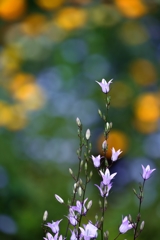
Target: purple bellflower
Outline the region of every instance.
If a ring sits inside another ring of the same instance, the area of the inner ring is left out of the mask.
[[[142,165],[143,173],[142,177],[144,177],[142,178],[146,180],[149,179],[153,171],[157,170],[155,169],[150,169],[150,167],[148,164],[146,168]]]
[[[116,161],[117,160],[119,156],[122,152],[120,149],[116,151],[115,150],[114,146],[112,149],[112,154],[111,159],[112,161]]]
[[[87,212],[87,208],[86,210],[85,204],[88,199],[89,198],[86,198],[83,203],[83,205],[78,199],[76,202],[76,206],[71,206],[72,210],[75,211],[76,211],[82,215],[85,215]]]
[[[47,237],[42,238],[45,240],[54,240],[54,237],[49,233],[46,234]]]
[[[77,224],[77,216],[75,214],[74,209],[73,211],[72,207],[69,208],[69,213],[67,217],[69,220],[71,225],[76,226]]]
[[[73,230],[69,230],[71,231],[71,235],[70,240],[77,240],[78,233],[75,229]]]
[[[100,167],[100,163],[101,157],[99,154],[97,157],[94,157],[92,154],[92,159],[93,163],[96,168]]]
[[[100,169],[100,173],[101,175],[103,180],[103,184],[105,185],[109,185],[109,184],[114,177],[117,173],[114,173],[110,175],[110,172],[108,168],[107,167],[105,173],[103,173]]]
[[[58,238],[58,233],[59,235],[58,231],[53,238],[53,240],[63,240],[63,238],[61,234]]]
[[[59,224],[62,220],[61,218],[61,220],[54,222],[52,220],[52,223],[46,223],[48,224],[44,226],[46,226],[50,228],[51,228],[52,232],[55,233],[59,232]]]
[[[84,229],[81,227],[79,227],[81,231],[81,237],[85,238],[84,239],[84,240],[88,240],[97,238],[98,234],[97,232],[98,228],[94,226],[90,221],[87,225],[84,225]]]
[[[133,228],[133,226],[129,221],[127,216],[125,216],[124,219],[122,217],[122,223],[119,228],[120,233],[123,234],[127,232],[129,230]]]
[[[95,186],[99,189],[101,197],[108,197],[110,189],[112,188],[112,183],[107,184],[109,185],[104,185],[102,181],[99,187],[96,183]]]
[[[100,86],[102,90],[104,93],[108,93],[110,89],[110,87],[109,89],[111,82],[112,84],[113,79],[112,79],[107,83],[108,82],[104,79],[102,79],[102,82],[95,81],[100,85]]]

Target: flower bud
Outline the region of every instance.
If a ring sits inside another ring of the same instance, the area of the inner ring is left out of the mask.
[[[98,220],[98,215],[95,215],[95,219],[97,223]]]
[[[46,221],[48,216],[48,211],[45,211],[43,217],[43,221]]]
[[[71,175],[72,176],[73,176],[73,172],[71,168],[69,168],[69,172]]]
[[[77,183],[74,183],[73,189],[76,190],[77,186]]]
[[[104,220],[103,216],[102,218],[101,216],[101,222],[105,221]]]
[[[80,186],[78,189],[78,193],[81,198],[82,195],[82,188]]]
[[[106,129],[109,130],[110,129],[110,125],[107,121],[106,125]]]
[[[109,232],[107,231],[105,232],[104,233],[104,240],[108,240],[109,234]]]
[[[128,219],[131,223],[132,221],[132,217],[129,213],[128,218]]]
[[[90,200],[87,205],[87,210],[89,210],[91,208],[92,204],[92,200]]]
[[[98,109],[98,114],[99,112],[100,117],[102,117],[102,113],[100,109]]]
[[[90,180],[91,179],[93,175],[93,174],[92,170],[89,175]]]
[[[102,149],[105,151],[107,148],[107,141],[105,141],[107,140],[103,141],[102,145]]]
[[[90,129],[87,129],[86,134],[86,138],[88,141],[91,135],[90,130]]]
[[[55,193],[55,197],[58,202],[63,203],[64,203],[64,201],[61,197],[56,194]]]
[[[146,222],[142,221],[140,227],[141,232],[144,228],[145,223]]]
[[[87,171],[88,165],[89,164],[85,163],[85,171]]]
[[[76,121],[76,122],[79,127],[82,125],[80,120],[77,116]]]

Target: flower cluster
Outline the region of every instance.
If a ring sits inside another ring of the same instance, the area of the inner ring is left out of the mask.
[[[103,114],[99,111],[100,115],[105,122],[105,128],[104,132],[105,140],[102,145],[103,155],[99,155],[95,156],[91,154],[91,145],[89,141],[90,139],[91,133],[88,128],[85,135],[82,134],[82,125],[80,120],[78,117],[76,120],[78,127],[78,136],[80,140],[80,146],[77,152],[78,157],[79,161],[79,167],[77,176],[73,173],[72,169],[68,169],[74,181],[73,190],[73,195],[71,200],[67,204],[65,202],[59,195],[55,194],[55,198],[59,203],[67,205],[68,209],[68,215],[64,217],[66,217],[68,221],[68,224],[66,228],[66,234],[62,236],[59,225],[61,223],[62,219],[56,221],[51,223],[46,223],[48,213],[45,211],[43,219],[44,220],[45,234],[44,240],[63,240],[67,239],[74,240],[87,240],[96,239],[100,233],[102,239],[108,239],[108,231],[104,231],[104,224],[107,202],[106,198],[108,198],[111,189],[113,184],[113,180],[117,173],[117,172],[111,174],[109,169],[114,162],[118,160],[120,155],[122,152],[120,149],[116,151],[114,147],[111,148],[112,152],[111,157],[109,161],[106,157],[106,151],[108,147],[106,141],[108,137],[109,132],[112,126],[112,123],[109,124]],[[137,239],[144,227],[144,220],[140,224],[141,216],[141,206],[143,198],[144,185],[146,180],[150,178],[152,174],[156,169],[151,169],[148,164],[145,168],[142,164],[142,173],[143,183],[139,187],[139,192],[138,194],[135,189],[134,192],[139,201],[139,207],[136,221],[133,221],[131,215],[126,216],[122,219],[117,236],[113,239],[117,239],[121,234],[125,234],[129,229],[134,229],[133,234],[133,240]],[[95,216],[96,221],[94,222],[87,218],[86,216],[91,208],[92,204],[92,200],[88,200],[88,197],[86,197],[86,189],[92,178],[93,172],[89,171],[89,167],[91,162],[100,176],[101,177],[101,181],[99,185],[93,184],[98,188],[102,202],[100,199],[99,203],[101,211],[101,217]],[[103,93],[107,94],[110,89],[111,79],[108,83],[103,78],[101,83],[97,82],[101,87]],[[110,103],[110,98],[107,97],[106,102],[107,111]],[[82,225],[82,222],[87,219],[87,223]],[[84,172],[83,179],[81,177],[82,172]]]

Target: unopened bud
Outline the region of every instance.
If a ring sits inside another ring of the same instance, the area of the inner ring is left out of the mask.
[[[83,182],[81,178],[80,177],[79,181],[80,187],[83,183]]]
[[[142,221],[140,227],[141,232],[144,228],[145,223],[146,222]]]
[[[95,215],[95,219],[97,223],[98,220],[98,215]]]
[[[87,171],[88,165],[89,164],[85,163],[85,171]]]
[[[55,197],[58,202],[63,203],[64,203],[64,201],[61,197],[56,194],[55,193]]]
[[[106,125],[106,129],[109,130],[110,129],[110,125],[107,121]]]
[[[90,180],[91,179],[93,175],[93,174],[92,170],[89,175]]]
[[[81,126],[81,122],[79,118],[77,116],[76,121],[77,125],[80,127]]]
[[[90,129],[87,129],[86,134],[86,138],[88,141],[91,135],[90,130]]]
[[[98,109],[98,114],[99,112],[100,117],[102,117],[102,113],[100,109]]]
[[[48,211],[45,211],[43,215],[43,221],[46,221],[48,216]]]
[[[132,217],[129,213],[128,218],[128,219],[131,223],[132,221]]]
[[[104,233],[104,240],[108,240],[109,234],[109,232],[107,231],[105,232]]]
[[[81,198],[82,192],[82,188],[80,186],[78,189],[78,193]]]
[[[82,159],[80,165],[82,167],[84,162]]]
[[[71,168],[69,168],[69,172],[73,177],[73,172]]]
[[[101,216],[101,222],[105,221],[104,220],[103,216],[102,218]]]
[[[107,148],[107,144],[106,140],[104,141],[103,141],[102,145],[102,149],[105,151]]]
[[[135,189],[133,189],[134,194],[137,196],[137,193]]]
[[[77,183],[74,183],[74,188],[73,186],[74,190],[76,190],[77,187]]]
[[[87,209],[89,210],[91,208],[92,204],[92,200],[90,200],[87,205]]]
[[[110,122],[110,128],[112,128],[113,124],[114,123]]]

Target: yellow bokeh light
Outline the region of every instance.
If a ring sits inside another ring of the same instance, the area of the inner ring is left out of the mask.
[[[130,72],[132,76],[136,83],[141,84],[139,85],[147,86],[147,85],[155,83],[157,79],[157,75],[156,70],[153,64],[149,61],[145,59],[139,59],[137,60],[132,62],[130,66]]]
[[[19,73],[15,75],[11,81],[8,87],[11,92],[14,93],[19,90],[19,88],[23,87],[26,84],[30,83],[35,82],[35,79],[33,75],[24,73]]]
[[[144,1],[138,0],[114,0],[115,2],[115,4],[122,14],[127,17],[131,18],[135,18],[140,17],[146,14],[148,10],[147,6],[142,2]]]
[[[10,82],[8,89],[10,90],[13,97],[16,101],[21,102],[21,103],[26,111],[39,109],[44,106],[45,101],[45,97],[43,89],[37,84],[33,75],[24,73],[18,73]]]
[[[64,1],[65,0],[36,0],[37,5],[44,9],[49,10],[53,10],[58,7],[62,5]]]
[[[141,122],[156,122],[159,118],[159,112],[160,104],[159,100],[155,94],[151,93],[147,93],[138,97],[138,98],[135,103],[135,107],[134,112],[135,110],[135,115],[136,119],[140,121]]]
[[[22,23],[21,25],[24,32],[25,33],[32,36],[39,34],[42,32],[45,26],[46,22],[46,17],[44,15],[40,14],[33,13],[35,14],[32,14],[28,16],[27,17]]]
[[[61,9],[58,13],[55,19],[54,19],[56,24],[60,27],[65,29],[66,30],[71,30],[82,27],[84,26],[87,20],[87,12],[83,9],[72,7],[68,7]]]
[[[128,148],[129,141],[127,135],[122,132],[118,130],[111,130],[111,133],[110,131],[109,136],[107,140],[108,149],[106,153],[107,157],[111,158],[111,152],[112,154],[111,150],[113,146],[115,149],[116,150],[121,149],[123,151],[122,155],[126,153]],[[102,144],[105,139],[104,140],[104,136],[103,134],[99,136],[97,144],[98,144],[98,149],[101,155],[102,153]]]
[[[20,18],[24,13],[26,9],[26,0],[1,0],[0,3],[0,17],[4,20],[16,20]]]
[[[19,101],[21,101],[24,105],[25,109],[30,110],[36,110],[41,108],[42,107],[43,107],[45,101],[44,94],[41,88],[36,84],[32,83],[28,83],[18,89],[14,94],[14,98]]]
[[[148,40],[149,36],[147,31],[146,28],[139,23],[134,22],[129,20],[130,21],[125,22],[122,26],[119,31],[119,35],[120,37],[126,44],[131,45],[137,45],[142,44]]]

